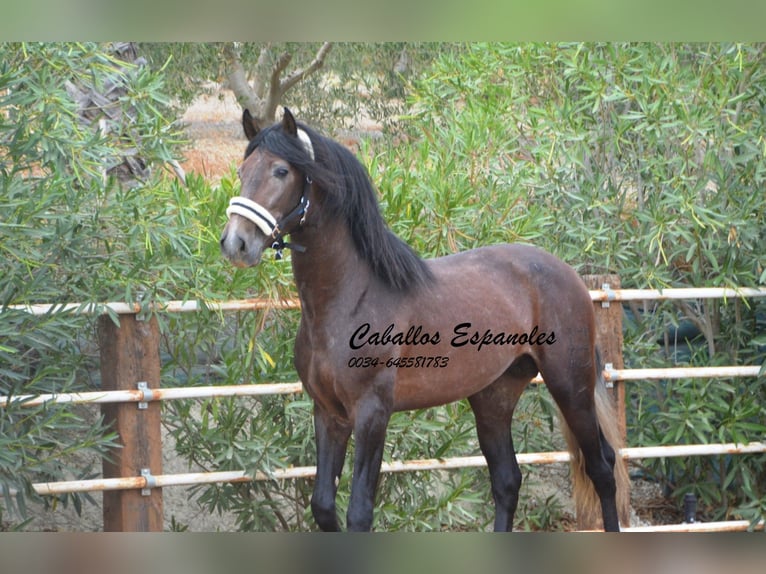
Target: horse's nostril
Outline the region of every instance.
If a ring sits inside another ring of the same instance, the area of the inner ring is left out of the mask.
[[[232,233],[224,232],[220,240],[220,245],[223,252],[230,255],[237,254],[242,254],[247,252],[247,244],[244,238],[236,232]]]

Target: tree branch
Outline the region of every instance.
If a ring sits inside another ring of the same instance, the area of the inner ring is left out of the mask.
[[[282,73],[289,64],[292,59],[292,55],[288,52],[283,52],[279,57],[271,70],[268,94],[266,95],[263,107],[263,120],[273,121],[276,114],[276,109],[284,92],[281,89],[281,85],[280,78]]]
[[[318,50],[312,62],[305,68],[294,71],[283,80],[282,76],[293,59],[293,55],[286,51],[280,54],[273,65],[269,65],[272,47],[270,43],[261,48],[255,68],[252,83],[249,83],[242,62],[239,48],[236,43],[227,43],[222,50],[226,63],[228,84],[241,107],[248,109],[260,126],[273,122],[280,102],[286,92],[308,76],[322,67],[326,57],[332,47],[332,43],[326,41]]]
[[[282,95],[304,78],[319,69],[324,65],[324,61],[332,46],[332,42],[325,42],[318,51],[314,59],[306,69],[300,69],[295,71],[282,81],[280,87]]]
[[[680,308],[686,317],[698,328],[705,338],[708,348],[709,356],[712,358],[715,353],[715,329],[709,316],[708,307],[703,307],[702,313],[695,311],[686,301],[678,300],[673,302],[676,307]]]

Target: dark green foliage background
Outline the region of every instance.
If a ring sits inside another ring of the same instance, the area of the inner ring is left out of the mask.
[[[500,241],[527,241],[552,251],[583,273],[618,273],[624,287],[755,286],[766,284],[766,214],[765,173],[766,64],[763,45],[550,44],[384,45],[336,45],[325,69],[341,79],[340,88],[323,92],[316,78],[294,97],[313,122],[332,136],[341,121],[367,113],[385,125],[384,137],[363,140],[360,155],[378,187],[384,214],[392,229],[427,258]],[[200,78],[215,78],[213,46],[141,45],[153,66],[126,72],[114,70],[107,46],[88,44],[1,44],[0,49],[0,307],[0,395],[98,389],[94,318],[55,312],[39,318],[6,308],[16,304],[120,301],[213,300],[294,295],[289,263],[266,260],[255,270],[234,270],[220,258],[217,242],[229,198],[239,189],[234,170],[214,187],[191,173],[184,188],[162,165],[182,151],[176,107],[198,87],[183,79],[184,61],[198,61]],[[165,402],[164,423],[176,442],[177,453],[192,464],[209,470],[244,469],[251,471],[314,464],[311,403],[302,396]],[[297,380],[291,363],[297,312],[162,314],[163,386],[244,384]],[[764,303],[749,301],[687,301],[626,306],[625,361],[628,367],[765,363]],[[766,428],[766,391],[760,378],[629,382],[629,445],[762,440]],[[90,409],[64,407],[24,408],[14,405],[0,411],[0,486],[21,492],[0,502],[7,525],[21,529],[32,482],[95,475],[99,468],[81,462],[101,453],[115,440]],[[382,478],[375,526],[382,530],[485,529],[492,521],[492,508],[485,470],[390,474]],[[755,521],[766,512],[766,456],[750,456],[647,460],[632,470],[661,483],[676,502],[689,490],[701,497],[700,518],[744,517]],[[307,510],[311,482],[299,481],[194,487],[191,498],[213,511],[233,512],[242,530],[303,530],[315,528]],[[463,402],[437,409],[396,415],[391,422],[387,460],[478,454],[470,408]],[[99,86],[110,79],[129,87],[120,105],[135,111],[135,120],[109,138],[80,121],[64,82]],[[550,450],[557,417],[546,390],[535,387],[526,392],[515,418],[515,441],[520,451]],[[535,500],[529,489],[542,479],[534,469],[524,469],[527,476],[516,526],[525,529],[560,529],[562,514],[560,499]],[[153,169],[149,178],[129,186],[103,180],[102,167],[137,146]],[[407,78],[390,73],[390,67],[405,46],[419,57]],[[292,45],[297,61],[312,54],[313,46]],[[341,511],[348,499],[348,471],[338,495]],[[82,505],[83,497],[66,496],[60,502]],[[358,85],[372,96],[360,106]]]

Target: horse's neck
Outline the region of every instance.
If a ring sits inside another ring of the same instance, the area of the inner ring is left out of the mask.
[[[318,321],[323,320],[327,311],[332,308],[336,314],[345,305],[351,303],[366,287],[370,279],[369,267],[361,260],[351,241],[350,233],[344,225],[305,229],[294,236],[294,241],[307,249],[302,253],[293,252],[292,257],[293,273],[305,316]]]

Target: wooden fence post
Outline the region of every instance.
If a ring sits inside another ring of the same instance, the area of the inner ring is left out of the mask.
[[[149,389],[160,387],[159,329],[156,316],[144,321],[133,315],[121,315],[119,328],[107,314],[98,318],[102,390],[137,390],[139,383],[145,383]],[[160,402],[105,404],[101,409],[106,421],[118,435],[122,448],[115,448],[109,454],[111,460],[103,459],[103,477],[108,478],[139,476],[147,470],[154,476],[162,473]],[[105,491],[103,497],[103,510],[104,532],[155,532],[163,530],[163,504],[161,488],[152,488],[148,491],[136,490]]]
[[[621,302],[601,302],[597,301],[593,303],[596,317],[596,343],[600,350],[603,364],[610,364],[615,369],[623,369],[623,312]],[[610,393],[615,403],[620,433],[624,443],[626,440],[626,414],[625,387],[623,381],[614,381]],[[587,275],[582,278],[589,290],[602,289],[606,284],[610,290],[620,289],[621,283],[618,275],[610,274],[606,275]],[[580,525],[578,517],[578,528],[585,530],[594,528],[594,525]],[[629,509],[620,509],[625,511],[625,515],[629,515]],[[618,464],[627,464],[627,461],[618,461]]]

